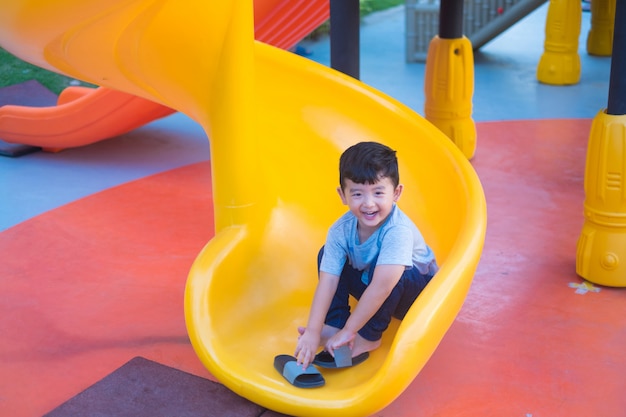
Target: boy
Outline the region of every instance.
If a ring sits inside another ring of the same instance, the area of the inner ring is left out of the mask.
[[[398,164],[395,151],[384,145],[373,142],[361,142],[347,149],[340,158],[340,186],[337,190],[343,203],[349,210],[332,225],[318,257],[319,280],[310,311],[307,327],[298,329],[300,334],[295,352],[297,363],[305,370],[311,363],[324,367],[340,367],[354,365],[366,359],[371,351],[380,346],[382,334],[387,328],[393,316],[401,320],[413,302],[438,270],[434,255],[415,225],[396,205],[403,189],[399,181]],[[352,313],[348,303],[349,293],[359,300]],[[343,355],[348,354],[348,363],[338,357]],[[325,350],[316,355],[316,351],[322,345]]]

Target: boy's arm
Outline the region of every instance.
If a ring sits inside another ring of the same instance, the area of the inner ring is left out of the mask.
[[[318,283],[310,310],[307,326],[304,332],[299,338],[295,353],[297,359],[297,363],[302,365],[304,369],[312,362],[320,344],[321,333],[324,325],[325,318],[338,285],[339,277],[335,275],[320,271],[320,274]]]
[[[393,289],[400,279],[405,269],[405,265],[379,265],[375,267],[374,274],[370,283],[363,293],[360,299],[346,323],[346,325],[338,333],[331,337],[326,345],[326,350],[332,353],[336,349],[347,344],[352,349],[357,332],[371,319],[391,293]]]

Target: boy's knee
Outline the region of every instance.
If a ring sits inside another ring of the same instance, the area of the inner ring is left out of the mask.
[[[362,338],[366,340],[371,342],[375,342],[381,339],[383,333],[386,328],[382,330],[375,329],[370,326],[365,325],[362,329],[361,329],[357,332]]]

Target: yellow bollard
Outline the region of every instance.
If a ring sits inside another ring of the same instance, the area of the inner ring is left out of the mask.
[[[581,70],[580,57],[578,53],[578,40],[580,33],[582,8],[580,0],[550,0],[546,21],[544,50],[537,68],[537,78],[540,82],[553,85],[561,85],[576,84],[580,79]]]
[[[476,128],[472,117],[472,101],[474,86],[474,70],[473,51],[470,41],[465,37],[453,39],[445,39],[435,36],[430,43],[427,58],[425,73],[425,117],[450,138],[469,160],[474,156],[476,147]]]
[[[609,115],[603,110],[596,115],[591,129],[587,153],[585,177],[585,196],[584,211],[585,221],[577,244],[576,272],[585,279],[597,284],[616,287],[626,287],[626,183],[626,115]]]
[[[588,54],[600,56],[612,56],[612,48],[616,0],[593,0],[591,3],[591,27],[588,34],[586,47]]]

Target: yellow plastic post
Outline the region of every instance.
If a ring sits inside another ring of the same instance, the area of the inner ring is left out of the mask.
[[[553,85],[561,85],[576,84],[580,79],[581,70],[580,57],[578,53],[578,40],[580,33],[582,8],[580,0],[550,0],[546,21],[544,50],[537,68],[537,78],[540,82]]]
[[[612,52],[613,34],[614,28],[615,10],[616,0],[593,0],[591,3],[591,27],[588,33],[587,42],[587,52],[592,55],[603,56],[611,56]]]
[[[260,194],[263,184],[258,165],[258,144],[256,132],[257,118],[255,90],[254,35],[253,9],[251,1],[237,1],[232,3],[232,9],[224,35],[223,51],[220,58],[213,91],[214,109],[209,126],[213,173],[229,173],[225,175],[213,175],[214,212],[216,232],[232,225],[241,225],[251,221],[254,216],[258,216],[263,212],[260,208],[261,201]]]
[[[474,64],[472,47],[468,38],[445,39],[435,36],[430,43],[427,58],[425,73],[425,117],[450,138],[469,160],[473,157],[476,149],[476,128],[472,116],[472,101],[474,86]]]
[[[609,115],[603,110],[598,113],[593,121],[588,144],[585,177],[585,195],[584,212],[585,220],[577,247],[576,272],[585,279],[597,284],[618,287],[626,287],[626,183],[626,157],[626,115]]]

